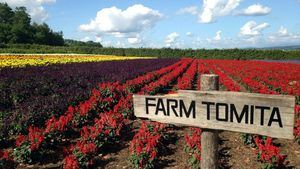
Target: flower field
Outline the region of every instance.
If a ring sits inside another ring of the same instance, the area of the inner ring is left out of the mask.
[[[19,68],[0,68],[1,89],[0,128],[0,168],[26,168],[30,167],[43,168],[64,168],[68,169],[87,168],[198,168],[201,161],[201,128],[181,127],[136,119],[133,114],[133,104],[132,95],[137,93],[152,95],[174,93],[177,89],[194,90],[200,90],[200,75],[212,73],[219,75],[221,85],[219,90],[250,92],[268,94],[287,94],[297,96],[295,115],[296,119],[294,132],[295,140],[272,139],[264,136],[227,132],[221,132],[220,167],[225,168],[278,168],[291,167],[300,168],[300,65],[289,63],[274,63],[258,61],[212,60],[186,59],[157,59],[80,63],[72,63],[64,65],[56,65]]]
[[[59,54],[46,54],[48,55],[40,54],[33,54],[35,55],[27,54],[15,54],[3,55],[4,54],[0,55],[0,68],[7,67],[15,67],[36,66],[46,65],[57,64],[74,63],[89,62],[93,62],[110,61],[123,60],[144,59],[145,57],[116,56],[108,55],[77,55],[67,54],[63,55]],[[150,56],[149,58],[145,58],[147,59],[151,59]]]

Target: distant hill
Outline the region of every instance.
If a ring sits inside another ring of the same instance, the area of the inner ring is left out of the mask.
[[[291,45],[289,46],[280,46],[268,47],[260,48],[263,49],[269,49],[284,50],[300,50],[300,45]]]

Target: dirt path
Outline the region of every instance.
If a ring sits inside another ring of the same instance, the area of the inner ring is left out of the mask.
[[[239,133],[229,132],[224,131],[220,133],[220,143],[219,147],[221,168],[229,168],[234,169],[247,168],[251,169],[256,168],[260,168],[259,164],[256,159],[254,149],[251,148],[242,144],[242,140]],[[166,143],[162,146],[161,151],[160,157],[156,164],[156,168],[173,169],[189,169],[188,160],[189,154],[184,151],[185,142],[184,139],[184,135],[189,132],[189,127],[178,127],[169,133],[171,137],[170,142]],[[116,145],[120,148],[119,150],[102,156],[102,160],[96,164],[97,168],[114,169],[123,169],[132,168],[128,160],[130,154],[129,149],[130,140],[122,141],[121,145]]]
[[[219,146],[220,160],[223,164],[222,163],[222,168],[240,169],[243,168],[248,169],[260,168],[259,164],[256,159],[254,151],[255,149],[251,148],[247,146],[243,145],[243,141],[241,138],[240,133],[224,131],[220,133],[220,144]]]

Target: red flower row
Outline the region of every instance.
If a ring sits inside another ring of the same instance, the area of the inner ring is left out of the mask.
[[[273,145],[272,140],[272,139],[268,137],[266,140],[261,139],[258,137],[255,138],[255,143],[258,149],[256,151],[257,157],[265,166],[269,166],[266,168],[277,168],[282,167],[285,165],[284,163],[287,156],[286,155],[280,154],[280,152],[279,148]]]
[[[136,168],[144,168],[153,167],[153,162],[157,157],[158,150],[158,146],[161,140],[162,134],[162,133],[166,127],[162,124],[153,122],[149,122],[148,124],[144,121],[142,121],[141,127],[135,135],[133,139],[130,144],[130,160],[132,164]]]
[[[252,91],[265,94],[278,94],[277,92],[273,91],[268,87],[266,85],[265,81],[261,82],[262,80],[258,78],[262,74],[257,74],[263,71],[266,71],[264,67],[263,69],[258,69],[257,64],[269,65],[263,62],[227,61],[223,61],[214,60],[210,61],[206,61],[212,65],[210,68],[217,74],[220,76],[220,80],[224,76],[228,75],[236,79],[241,83],[246,85]],[[266,141],[265,141],[256,136],[255,143],[258,148],[256,152],[258,156],[258,159],[262,162],[265,167],[270,167],[272,166],[279,167],[283,165],[287,155],[282,155],[279,148],[272,144],[272,139],[268,137]],[[227,82],[221,80],[221,82],[225,87],[231,91],[235,91],[240,88],[236,88],[232,89],[230,84],[234,84],[232,79],[228,78]],[[296,113],[298,108],[296,104],[295,111]],[[298,132],[296,127],[295,132],[295,136]],[[262,67],[264,66],[259,65]]]
[[[178,89],[180,90],[184,90],[193,89],[193,81],[195,80],[195,76],[197,72],[198,61],[197,60],[193,60],[192,64],[191,65],[188,69],[183,75],[181,75],[183,76],[178,78]]]
[[[99,118],[95,119],[95,124],[92,126],[86,126],[82,128],[80,140],[77,142],[82,142],[88,144],[95,143],[96,147],[93,152],[90,152],[90,154],[81,153],[80,157],[76,156],[77,151],[74,155],[74,150],[71,155],[67,156],[64,161],[65,163],[65,168],[68,168],[68,166],[78,166],[76,165],[82,166],[92,160],[93,155],[97,152],[99,148],[108,143],[114,143],[114,142],[120,134],[121,129],[125,124],[128,117],[132,116],[132,109],[133,105],[132,100],[132,94],[128,93],[126,97],[122,97],[112,111],[105,112],[100,114]],[[156,76],[160,76],[165,73],[160,71],[158,74],[152,74],[152,78],[146,75],[146,79],[140,78],[136,78],[136,80],[144,84],[152,80]],[[136,85],[131,89],[135,89],[136,86],[144,86],[131,80],[132,81],[124,83],[127,84]],[[171,72],[166,75],[172,74],[172,71],[175,67],[171,66],[167,69],[163,70],[167,72],[171,71]],[[86,159],[83,163],[78,160],[80,159]],[[77,143],[74,147],[76,147]]]
[[[192,59],[184,59],[182,64],[173,71],[168,74],[167,74],[163,76],[158,80],[151,83],[142,88],[140,92],[138,93],[144,94],[148,94],[152,95],[158,93],[164,88],[168,86],[173,82],[185,71],[192,61]]]
[[[197,159],[195,160],[190,160],[190,165],[193,166],[199,166],[201,159],[201,134],[202,132],[200,128],[191,128],[191,136],[190,134],[186,134],[185,137],[186,146],[185,149],[188,153],[192,155],[192,159]]]
[[[163,68],[163,72],[161,70],[150,72],[150,77],[148,74],[141,76],[122,85],[118,83],[102,83],[98,85],[98,89],[93,89],[91,92],[91,96],[86,101],[82,102],[77,106],[70,106],[64,114],[57,118],[53,116],[47,122],[46,120],[45,129],[29,128],[29,135],[27,136],[20,135],[16,142],[17,147],[21,147],[22,143],[30,144],[30,149],[34,151],[38,151],[38,149],[42,143],[47,143],[47,139],[52,141],[61,138],[56,135],[65,132],[71,128],[76,128],[81,129],[80,124],[85,124],[95,118],[93,116],[97,117],[99,113],[104,112],[111,110],[116,103],[122,98],[128,93],[127,88],[134,88],[137,86],[142,86],[147,83],[160,76],[165,71],[167,72],[172,70],[182,63],[182,60],[173,65]],[[31,161],[30,157],[26,156],[27,160],[21,162]],[[25,152],[20,149],[15,149],[20,153]],[[34,137],[38,137],[34,141],[30,140]],[[97,114],[91,116],[95,111]],[[28,148],[23,146],[22,148]],[[20,157],[24,157],[21,154]],[[134,82],[136,83],[129,83]]]
[[[219,69],[218,69],[213,61],[205,61],[203,62],[207,63],[207,67],[216,74],[219,75],[219,79],[221,84],[225,86],[228,91],[240,91],[240,86],[233,81],[227,74],[228,73],[223,72]]]
[[[146,124],[146,122],[142,121],[141,127],[135,135],[133,139],[130,144],[130,151],[131,153],[130,160],[132,164],[135,168],[150,168],[154,166],[153,161],[157,158],[157,154],[159,150],[158,146],[160,141],[162,138],[162,132],[165,128],[163,124],[157,123],[152,123]],[[189,71],[192,69],[197,69],[194,64],[190,65],[194,67],[187,68],[193,60],[187,58],[184,63],[175,70],[163,76],[156,81],[151,83],[147,86],[143,88],[140,93],[147,94],[156,94],[160,92],[160,89],[167,87],[172,82],[176,80],[179,76],[183,74],[185,70]],[[177,83],[180,81],[178,79]]]

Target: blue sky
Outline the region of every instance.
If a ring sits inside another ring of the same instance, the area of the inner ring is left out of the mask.
[[[80,40],[84,41],[91,40],[100,42],[105,46],[130,47],[161,47],[184,48],[212,48],[259,47],[300,44],[300,0],[200,0],[133,0],[129,1],[123,0],[89,0],[87,1],[79,0],[0,0],[0,2],[6,2],[12,6],[18,6],[22,5],[28,8],[28,10],[34,21],[39,22],[46,22],[56,31],[63,31],[65,38]]]

